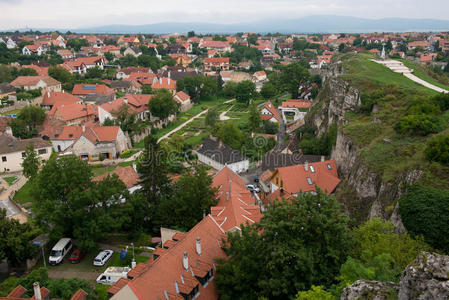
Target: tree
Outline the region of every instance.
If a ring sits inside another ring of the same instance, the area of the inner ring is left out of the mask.
[[[152,72],[157,72],[157,71],[162,65],[161,66],[162,62],[155,56],[152,56],[144,54],[141,54],[137,59],[138,65],[141,66],[145,67],[149,67],[154,71]]]
[[[217,93],[218,89],[218,81],[214,78],[202,75],[198,75],[196,76],[187,76],[177,81],[177,87],[178,91],[184,91],[191,97],[194,102],[199,102],[200,98],[203,97],[211,96]]]
[[[430,161],[434,161],[439,162],[446,165],[449,165],[449,134],[441,134],[433,137],[428,140],[426,146],[425,150],[426,158]]]
[[[235,97],[236,91],[237,83],[232,81],[228,81],[224,86],[222,90],[223,95],[227,97],[231,98]]]
[[[345,49],[345,44],[343,43],[341,43],[338,48],[338,51],[341,53],[343,53]]]
[[[250,45],[255,45],[257,44],[258,36],[257,34],[250,34],[249,36],[248,34],[247,41]]]
[[[311,290],[300,292],[297,293],[295,300],[332,300],[336,298],[329,292],[325,291],[323,286],[316,286],[312,285]]]
[[[62,87],[66,90],[71,90],[73,89],[74,81],[75,80],[73,75],[67,70],[61,67],[57,66],[53,67],[50,67],[48,71],[49,76],[61,82],[62,83]]]
[[[269,134],[276,134],[278,132],[279,126],[277,122],[272,122],[268,120],[264,120],[263,123],[263,125],[264,133]]]
[[[188,35],[188,38],[194,37],[195,35],[195,31],[189,31],[187,37]]]
[[[237,84],[235,92],[236,97],[235,95],[237,101],[248,105],[250,100],[254,97],[256,93],[256,89],[255,85],[252,81],[248,80],[244,80]]]
[[[442,120],[438,116],[423,114],[418,114],[414,115],[408,115],[401,117],[397,123],[393,127],[397,133],[405,135],[418,135],[425,136],[432,133],[437,133],[444,129],[444,124]]]
[[[449,109],[449,94],[445,93],[440,93],[442,94],[437,95],[432,98],[433,103],[434,102],[440,107],[441,111],[444,111]]]
[[[299,87],[304,84],[308,80],[309,76],[308,70],[304,68],[301,64],[296,62],[288,65],[282,68],[280,78],[285,90],[291,93],[292,98],[298,98],[299,94]]]
[[[93,68],[89,68],[86,73],[85,76],[85,78],[94,78],[101,79],[103,75],[104,72],[100,67],[96,66]]]
[[[202,219],[204,215],[210,213],[210,207],[216,204],[215,194],[216,190],[211,188],[212,178],[207,173],[205,167],[196,167],[194,171],[188,170],[178,179],[173,188],[175,193],[172,197],[164,198],[157,207],[157,219],[160,226],[172,228],[182,228],[185,230],[189,230],[197,224]]]
[[[9,124],[13,132],[13,135],[20,138],[30,138],[37,134],[37,126],[42,124],[46,116],[45,111],[40,107],[31,105],[23,108],[18,114],[17,118],[13,119]]]
[[[138,61],[136,57],[130,54],[128,54],[123,57],[119,59],[119,62],[120,66],[124,68],[129,67],[138,66]]]
[[[444,69],[444,72],[449,73],[449,63],[447,63]]]
[[[229,146],[234,149],[238,150],[241,148],[244,138],[243,132],[232,122],[223,122],[217,125],[218,128],[215,131],[215,135],[225,144]]]
[[[213,107],[208,110],[208,111],[205,118],[205,124],[210,127],[214,127],[219,120],[219,112],[216,107]]]
[[[248,113],[249,117],[248,120],[249,124],[249,128],[251,131],[256,132],[260,131],[260,129],[262,121],[261,114],[257,107],[257,105],[253,102],[252,102],[249,107],[249,111]]]
[[[263,85],[260,93],[264,99],[270,99],[276,96],[277,92],[277,91],[275,87],[272,83],[268,82]]]
[[[156,137],[152,135],[148,135],[144,140],[145,149],[137,165],[138,171],[141,175],[142,192],[146,200],[146,204],[147,209],[158,204],[161,200],[163,195],[169,195],[170,187],[170,182],[167,175],[168,174],[167,167],[167,154],[158,142]]]
[[[334,276],[338,274],[340,267],[345,260],[351,244],[351,238],[348,226],[349,221],[334,198],[318,190],[317,194],[303,193],[288,201],[282,201],[271,206],[264,212],[264,216],[258,224],[242,227],[241,232],[229,233],[226,252],[229,258],[226,262],[221,261],[217,271],[216,283],[221,299],[256,299],[263,297],[274,299],[287,299],[295,296],[298,291],[308,290],[314,285],[322,285],[328,288],[333,282]]]
[[[35,178],[39,170],[40,164],[40,162],[35,150],[33,144],[29,144],[26,148],[25,155],[25,157],[21,165],[23,169],[23,174],[26,178],[31,179]]]
[[[115,58],[114,54],[111,53],[111,52],[108,52],[104,53],[104,56],[108,62],[113,62],[113,61]]]
[[[11,265],[15,266],[19,266],[23,265],[27,258],[31,258],[35,255],[37,250],[35,246],[32,245],[31,240],[35,237],[36,233],[32,229],[29,223],[20,224],[16,219],[8,218],[5,209],[0,209],[0,260],[6,258]]]
[[[35,199],[33,203],[33,211],[37,223],[46,230],[50,230],[51,237],[58,238],[65,236],[77,238],[80,249],[89,250],[95,249],[97,240],[106,233],[117,229],[121,226],[112,217],[111,213],[121,202],[120,197],[127,191],[124,183],[120,181],[116,175],[107,177],[103,180],[98,182],[91,181],[92,173],[90,166],[74,155],[57,158],[52,156],[33,181],[33,192]]]
[[[142,85],[142,94],[153,94],[152,86],[150,85]]]
[[[37,76],[38,74],[36,70],[32,68],[22,68],[18,71],[18,75],[21,76]]]
[[[165,119],[169,117],[169,116],[178,112],[178,103],[174,100],[172,95],[170,91],[164,89],[160,89],[162,90],[157,91],[156,95],[151,98],[148,105],[150,111],[152,115],[161,119]]]
[[[408,188],[407,194],[400,199],[399,204],[399,212],[402,220],[406,228],[412,236],[417,236],[422,235],[427,243],[436,248],[447,252],[449,249],[449,228],[447,225],[449,221],[449,191],[428,187],[420,184],[416,184]]]

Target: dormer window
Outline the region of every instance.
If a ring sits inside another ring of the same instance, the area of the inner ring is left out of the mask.
[[[309,185],[312,185],[312,181],[311,178],[307,177],[306,179]]]
[[[312,173],[315,173],[314,167],[312,166],[310,166],[310,169]]]
[[[332,170],[332,167],[328,162],[327,166],[328,170]]]

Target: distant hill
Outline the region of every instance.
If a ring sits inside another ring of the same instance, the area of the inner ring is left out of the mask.
[[[110,34],[145,33],[163,34],[170,33],[184,33],[193,30],[197,33],[230,33],[243,32],[272,33],[276,32],[287,33],[332,33],[345,32],[349,33],[366,32],[394,32],[417,31],[449,31],[449,20],[427,19],[410,19],[398,18],[368,19],[346,16],[324,15],[317,15],[315,16],[309,16],[296,19],[266,19],[262,21],[251,22],[245,22],[233,24],[223,24],[192,22],[170,22],[140,25],[123,25],[117,24],[94,27],[85,27],[74,29],[70,29],[71,32],[82,33],[106,33]],[[65,28],[62,32],[68,31]]]
[[[449,20],[427,19],[405,19],[401,18],[367,19],[353,17],[329,15],[319,15],[315,16],[309,16],[297,19],[292,19],[282,20],[276,19],[260,21],[249,23],[227,24],[199,23],[180,23],[172,22],[141,25],[108,25],[97,27],[93,27],[81,28],[74,30],[75,32],[92,33],[153,33],[157,34],[172,33],[176,32],[183,33],[193,30],[198,33],[223,33],[252,32],[265,33],[270,32],[295,33],[354,32],[413,31],[449,31]]]

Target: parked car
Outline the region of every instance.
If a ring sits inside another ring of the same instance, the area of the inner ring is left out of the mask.
[[[246,188],[252,192],[260,193],[260,188],[255,186],[251,184],[247,184],[246,187]]]
[[[80,251],[79,249],[75,249],[72,253],[69,259],[71,263],[79,263],[83,257],[84,257],[85,253],[84,251]]]
[[[72,243],[70,238],[61,238],[55,245],[52,249],[50,253],[49,260],[49,264],[51,265],[55,265],[59,264],[63,262],[63,258],[69,253],[72,247]]]
[[[113,253],[113,251],[111,250],[103,250],[96,256],[94,260],[93,265],[98,266],[102,266],[112,257]]]
[[[115,283],[121,278],[127,278],[127,274],[130,270],[130,268],[128,267],[108,267],[104,272],[97,277],[96,281],[98,284],[102,284],[111,285]]]

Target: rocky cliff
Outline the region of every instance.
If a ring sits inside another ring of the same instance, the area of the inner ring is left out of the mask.
[[[421,252],[412,264],[408,266],[403,272],[399,283],[360,280],[349,286],[344,289],[341,296],[340,300],[365,299],[375,299],[379,300],[394,299],[404,300],[415,299],[449,299],[449,256],[440,255],[435,253]]]
[[[364,164],[360,156],[361,147],[355,144],[350,136],[346,135],[342,129],[348,122],[346,117],[348,113],[357,113],[361,104],[360,91],[353,87],[339,76],[343,71],[341,64],[336,63],[324,74],[325,80],[321,91],[306,118],[306,123],[316,128],[319,135],[325,133],[334,122],[339,128],[336,141],[331,157],[336,160],[342,182],[338,188],[336,194],[338,200],[343,203],[348,214],[360,222],[375,217],[391,220],[401,233],[404,229],[398,213],[398,199],[405,193],[407,185],[416,182],[423,174],[419,171],[410,171],[399,175],[391,182],[384,182],[381,175],[371,171]]]

